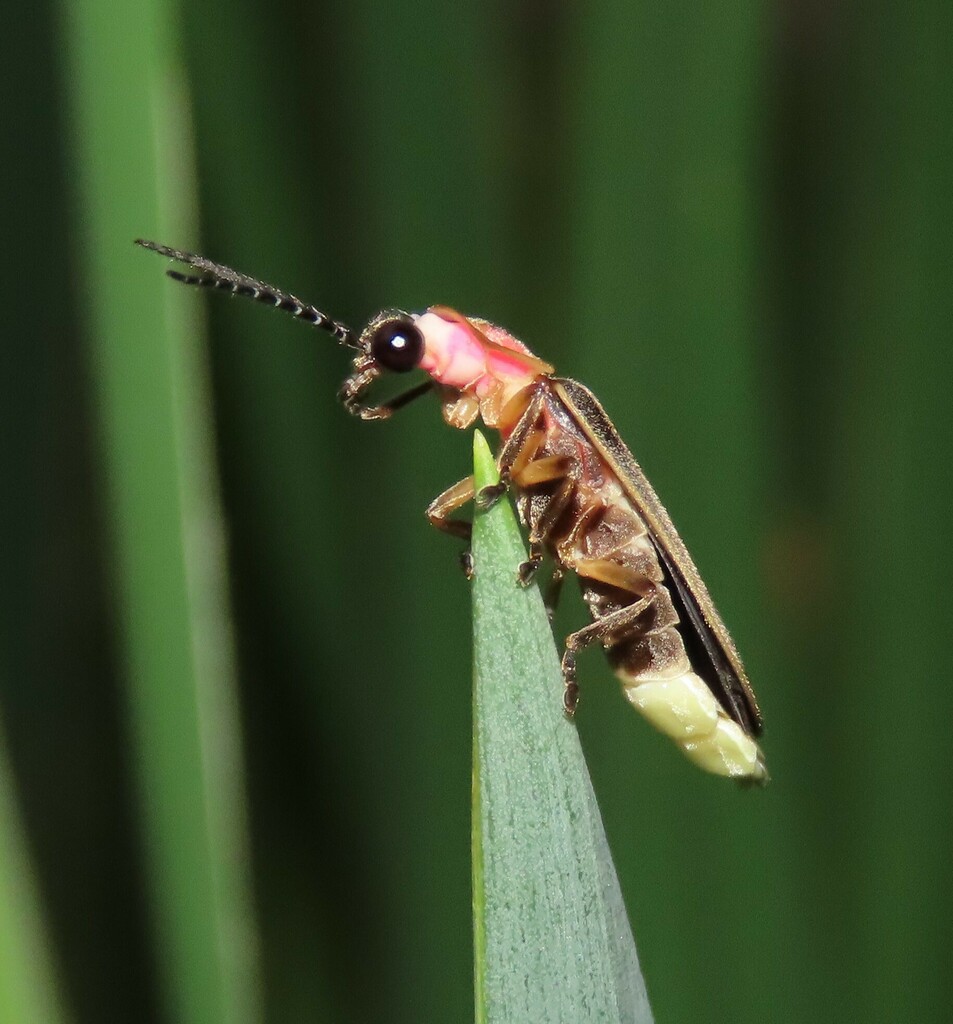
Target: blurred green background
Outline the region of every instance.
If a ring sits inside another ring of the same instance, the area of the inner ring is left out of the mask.
[[[584,657],[579,720],[658,1022],[948,1021],[952,994],[950,625],[951,229],[953,10],[949,4],[537,2],[176,3],[170,0],[40,2],[5,23],[2,47],[5,322],[0,401],[2,583],[0,587],[0,1020],[15,1022],[465,1021],[472,1016],[469,886],[470,606],[452,542],[427,528],[421,510],[436,492],[468,471],[469,439],[442,426],[435,403],[419,402],[385,426],[349,419],[333,399],[347,359],[328,339],[251,304],[204,298],[168,283],[158,259],[131,246],[140,234],[203,253],[292,290],[355,326],[381,307],[445,303],[499,322],[600,397],[666,501],[738,641],[764,709],[771,786],[748,793],[699,772],[627,709],[599,654]],[[561,633],[582,620],[577,600],[557,620]]]

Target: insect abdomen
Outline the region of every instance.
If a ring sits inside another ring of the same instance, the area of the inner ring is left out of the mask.
[[[621,683],[625,696],[654,726],[674,740],[690,759],[707,771],[726,776],[759,777],[765,773],[757,745],[723,709],[711,689],[692,668],[679,627],[681,623],[645,525],[620,495],[603,512],[594,514],[592,523],[567,554],[580,569],[583,594],[595,621],[618,609],[648,598],[647,608],[630,624],[606,639],[607,657]],[[613,584],[586,577],[586,566],[593,558],[618,566],[624,576],[631,573],[635,591],[628,593]],[[606,550],[604,523],[610,520],[612,540],[622,540],[614,550]]]
[[[553,417],[537,457],[563,456],[574,484],[572,498],[544,540],[558,564],[579,574],[581,590],[595,623],[605,623],[606,633],[600,638],[628,700],[659,730],[673,739],[688,757],[705,770],[721,775],[758,780],[767,777],[758,744],[721,704],[710,686],[693,669],[681,630],[686,627],[677,610],[665,571],[647,528],[608,467],[584,436]],[[554,482],[524,498],[520,511],[532,534],[535,525],[546,520],[546,508],[559,491],[560,482]]]

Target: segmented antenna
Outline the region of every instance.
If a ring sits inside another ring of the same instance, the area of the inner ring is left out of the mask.
[[[303,302],[295,296],[268,284],[211,261],[202,256],[168,247],[146,239],[137,239],[135,244],[195,268],[202,273],[196,274],[187,274],[171,269],[166,271],[168,276],[184,284],[224,291],[232,295],[240,295],[285,311],[297,318],[328,332],[341,343],[353,347],[358,347],[356,338],[348,327],[333,320],[314,306]]]

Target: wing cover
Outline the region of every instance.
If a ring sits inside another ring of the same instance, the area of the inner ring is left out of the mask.
[[[739,655],[685,546],[651,485],[596,398],[586,387],[571,379],[553,378],[555,390],[581,428],[616,474],[621,485],[648,527],[666,574],[670,592],[680,616],[684,642],[694,669],[710,687],[728,714],[753,736],[759,735],[762,728],[762,717]]]

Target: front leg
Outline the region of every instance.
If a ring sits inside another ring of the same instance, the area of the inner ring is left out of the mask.
[[[521,472],[538,450],[545,432],[535,429],[543,407],[544,395],[542,388],[537,388],[512,432],[500,451],[497,461],[500,473],[500,483],[482,488],[479,494],[475,494],[475,483],[472,475],[457,482],[434,499],[426,510],[428,521],[436,528],[469,541],[472,533],[472,521],[450,517],[474,498],[481,509],[491,507],[505,491],[514,471]],[[463,569],[468,578],[473,578],[473,557],[466,551],[462,559]]]
[[[472,475],[457,482],[434,499],[425,511],[430,524],[442,531],[461,538],[469,542],[472,531],[472,522],[468,520],[450,518],[452,514],[474,498],[474,479]],[[460,555],[460,566],[467,580],[471,580],[475,574],[472,554],[467,547]]]
[[[469,541],[472,530],[472,521],[450,518],[452,514],[474,499],[475,492],[474,477],[470,475],[456,483],[436,497],[427,508],[425,513],[431,525],[442,531]]]
[[[536,388],[525,410],[500,450],[497,460],[500,476],[499,483],[482,488],[476,498],[477,505],[482,509],[487,509],[493,506],[506,491],[513,476],[528,464],[538,450],[545,436],[545,432],[536,428],[543,409],[545,393],[541,386]]]

